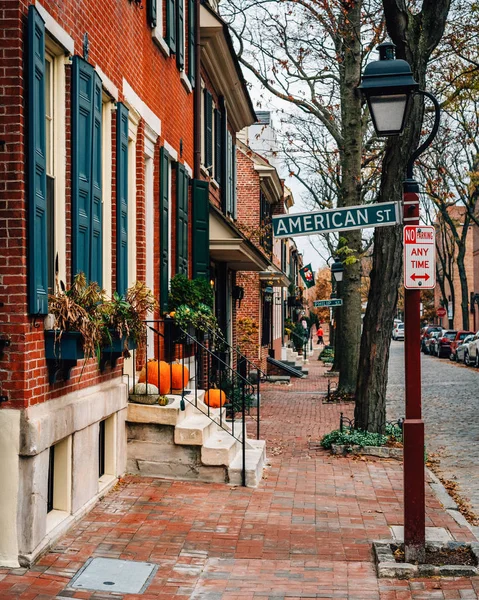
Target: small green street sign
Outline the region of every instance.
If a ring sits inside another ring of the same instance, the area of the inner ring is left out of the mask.
[[[341,299],[329,299],[327,300],[318,300],[313,302],[314,307],[331,307],[342,306],[343,304],[343,300]]]
[[[272,220],[274,237],[279,238],[308,235],[327,232],[351,230],[392,225],[401,223],[401,212],[397,202],[386,202],[376,204],[325,210],[316,212],[302,213],[279,216],[274,216]]]

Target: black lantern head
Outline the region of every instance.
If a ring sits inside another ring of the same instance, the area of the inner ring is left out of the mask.
[[[362,81],[358,88],[365,95],[375,130],[378,136],[385,136],[398,135],[403,131],[408,107],[413,93],[419,89],[419,85],[414,79],[409,65],[406,61],[395,58],[395,45],[391,42],[384,42],[378,46],[380,60],[369,63],[364,70]]]
[[[339,259],[340,258],[336,257],[334,262],[331,267],[331,271],[336,282],[341,282],[343,278],[344,269],[344,265],[343,264]]]

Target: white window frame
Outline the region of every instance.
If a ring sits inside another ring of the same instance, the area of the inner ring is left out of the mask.
[[[103,268],[103,286],[108,296],[112,296],[112,197],[112,156],[113,152],[112,143],[112,113],[115,108],[114,104],[110,97],[104,93],[102,107],[102,207],[103,217],[102,226],[103,248],[102,264]]]
[[[54,255],[58,257],[59,279],[65,282],[66,278],[66,82],[65,65],[68,58],[65,57],[65,50],[50,38],[47,33],[45,37],[45,58],[51,66],[50,76],[51,104],[52,109],[50,170],[49,174],[54,180]]]
[[[71,435],[55,444],[53,488],[53,509],[47,514],[46,521],[46,531],[47,533],[56,527],[57,525],[71,514],[72,494],[72,437]]]
[[[152,30],[152,36],[154,41],[156,42],[160,49],[167,57],[170,56],[170,49],[165,40],[164,35],[163,5],[163,0],[156,0],[156,26]]]
[[[134,284],[137,278],[136,232],[137,222],[136,218],[137,204],[136,173],[137,152],[136,148],[137,134],[140,116],[136,111],[130,108],[129,113],[128,152],[128,269],[127,286],[129,287]]]

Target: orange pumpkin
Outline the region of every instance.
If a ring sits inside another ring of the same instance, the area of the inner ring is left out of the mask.
[[[180,391],[184,389],[187,385],[189,380],[189,371],[187,367],[179,363],[173,363],[171,366],[171,386],[172,390],[176,391]]]
[[[210,389],[205,393],[204,402],[207,405],[213,408],[220,408],[225,404],[227,399],[224,391],[217,389]]]
[[[170,373],[170,365],[164,361],[150,360],[147,364],[141,371],[139,377],[139,383],[145,382],[147,377],[148,382],[156,386],[159,390],[160,395],[168,394],[171,392]]]

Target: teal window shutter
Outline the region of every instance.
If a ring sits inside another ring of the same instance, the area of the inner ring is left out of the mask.
[[[103,224],[102,187],[102,85],[100,77],[95,72],[94,77],[93,104],[93,120],[92,124],[93,128],[92,139],[92,189],[91,196],[92,200],[91,215],[91,242],[90,265],[90,277],[91,281],[95,281],[102,287],[103,259],[102,228]]]
[[[205,129],[204,127],[205,135],[205,167],[210,170],[212,166],[212,155],[213,151],[212,144],[213,139],[212,136],[213,127],[212,118],[212,109],[213,111],[212,97],[211,93],[205,89],[204,92],[204,115]]]
[[[93,67],[78,56],[74,56],[72,64],[72,277],[81,272],[85,273],[87,280],[90,280],[90,251],[91,229],[92,184],[92,173],[93,159],[92,155],[93,143],[93,100],[95,85],[95,73]]]
[[[195,0],[188,0],[188,75],[190,82],[193,88],[195,85],[195,34],[196,12],[196,4]]]
[[[172,53],[176,52],[177,45],[177,41],[176,16],[177,18],[176,0],[166,0],[166,42],[170,49]]]
[[[227,132],[227,145],[226,149],[227,159],[227,175],[226,179],[224,183],[226,187],[226,213],[232,216],[233,212],[233,193],[232,195],[233,187],[233,154],[232,150],[233,146],[231,133]]]
[[[45,124],[46,120],[45,99],[45,24],[34,6],[30,4],[28,16],[28,158],[28,303],[29,313],[43,315],[48,314],[48,269],[47,246],[46,139]]]
[[[193,228],[193,278],[203,277],[209,280],[209,186],[207,181],[194,179],[192,183]]]
[[[176,58],[178,69],[182,72],[184,70],[185,50],[185,29],[184,6],[184,0],[176,0],[176,6],[177,12],[176,16],[177,36],[177,47]]]
[[[215,141],[215,153],[214,160],[215,164],[214,169],[215,180],[221,185],[222,177],[222,163],[223,159],[222,154],[222,116],[220,110],[215,109],[214,112]]]
[[[232,207],[232,215],[233,219],[237,220],[237,163],[236,146],[234,143],[232,146]]]
[[[147,0],[147,18],[148,22],[152,28],[156,27],[157,21],[157,0]]]
[[[221,164],[221,189],[220,187],[222,209],[223,213],[227,214],[227,196],[228,168],[227,145],[227,136],[228,132],[227,127],[227,114],[224,96],[219,96],[219,104],[221,116],[221,131],[220,135],[221,139],[221,152],[220,156]]]
[[[176,233],[177,272],[188,275],[188,182],[189,178],[185,168],[182,164],[177,163],[176,176],[176,202],[177,208]]]
[[[168,295],[169,273],[169,254],[168,250],[169,236],[169,155],[163,146],[160,150],[160,279],[160,309],[164,311],[168,310]]]
[[[129,111],[123,103],[117,103],[116,168],[116,280],[116,289],[119,294],[125,295],[128,285],[128,131],[129,127],[128,118]]]

